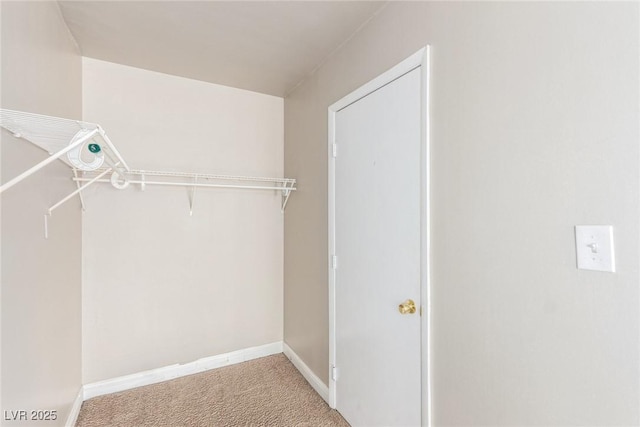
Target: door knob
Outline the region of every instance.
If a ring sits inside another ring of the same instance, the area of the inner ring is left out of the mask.
[[[414,314],[416,311],[416,306],[414,301],[410,299],[406,300],[406,301],[399,305],[399,312],[404,315],[405,314]]]

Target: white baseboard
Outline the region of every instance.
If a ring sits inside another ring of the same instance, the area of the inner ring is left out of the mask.
[[[320,396],[328,403],[329,401],[329,390],[327,385],[318,377],[312,371],[292,349],[285,343],[283,343],[283,353],[289,358],[292,363],[300,372],[303,376]]]
[[[201,372],[242,362],[283,352],[283,341],[244,349],[214,356],[208,357],[184,364],[177,364],[133,374],[84,385],[84,400],[103,395],[161,382]]]
[[[84,399],[83,387],[81,387],[72,406],[69,414],[65,423],[65,427],[75,427],[78,416]]]

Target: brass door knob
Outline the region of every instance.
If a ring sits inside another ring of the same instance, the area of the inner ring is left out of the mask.
[[[399,305],[399,312],[404,315],[405,314],[414,314],[416,311],[416,306],[414,301],[410,299],[406,300],[406,301]]]

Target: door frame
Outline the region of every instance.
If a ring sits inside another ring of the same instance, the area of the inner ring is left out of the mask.
[[[420,290],[421,304],[421,417],[421,426],[431,426],[431,352],[430,337],[431,333],[430,298],[430,180],[430,112],[429,100],[430,90],[430,46],[427,45],[403,61],[336,102],[328,108],[328,264],[329,290],[329,406],[335,409],[337,404],[336,381],[332,378],[336,359],[336,336],[335,301],[336,266],[334,262],[335,249],[335,162],[334,151],[336,123],[336,113],[364,97],[417,68],[421,68],[421,166],[421,205],[420,226],[422,231],[420,240],[421,252]]]

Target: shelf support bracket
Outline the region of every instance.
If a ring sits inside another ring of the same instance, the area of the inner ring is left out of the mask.
[[[83,197],[81,191],[79,191],[78,194],[81,203],[81,207],[83,212],[87,210],[86,209]],[[76,179],[78,178],[77,169],[75,168],[74,167],[73,172],[77,188],[80,190],[81,184],[80,186],[80,182]]]
[[[285,182],[285,184],[284,184],[286,188],[282,190],[282,195],[283,199],[281,207],[281,213],[283,213],[284,214],[287,203],[292,191],[292,187],[295,185],[295,181],[291,183],[291,187],[290,186],[289,188],[289,184]]]
[[[61,205],[80,192],[88,187],[108,173],[112,171],[112,169],[108,168],[100,174],[85,184],[78,187],[78,189],[74,191],[55,204],[51,206],[48,210],[48,215],[51,216],[52,212]]]
[[[51,214],[48,213],[44,214],[44,238],[47,239],[48,239],[48,219],[50,215]]]
[[[193,209],[195,197],[196,189],[196,185],[195,185],[191,187],[189,202],[190,200],[190,216],[193,216]],[[194,176],[193,183],[196,184],[197,184],[197,176]]]

